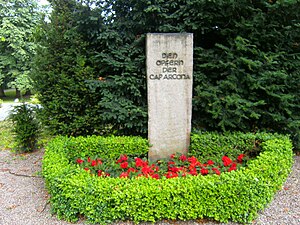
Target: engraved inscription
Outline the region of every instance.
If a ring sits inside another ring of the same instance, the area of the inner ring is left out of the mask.
[[[180,80],[191,79],[189,75],[187,74],[179,73],[177,72],[181,70],[179,68],[183,66],[184,64],[184,60],[180,59],[179,58],[178,53],[174,52],[165,52],[161,54],[161,59],[156,60],[156,66],[160,67],[160,69],[161,73],[157,74],[150,74],[149,77],[150,80]]]

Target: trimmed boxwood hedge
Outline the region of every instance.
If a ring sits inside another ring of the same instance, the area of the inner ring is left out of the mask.
[[[46,181],[46,185],[51,197],[50,201],[52,212],[57,214],[58,218],[70,221],[75,221],[82,216],[92,223],[108,223],[121,220],[131,220],[135,222],[146,221],[158,221],[164,219],[172,219],[187,220],[205,218],[211,218],[223,222],[231,221],[240,222],[251,222],[260,210],[264,209],[282,185],[290,172],[293,160],[292,144],[288,136],[265,134],[232,134],[220,135],[213,133],[193,133],[190,152],[199,155],[207,150],[211,152],[215,149],[222,152],[231,150],[232,155],[236,149],[241,154],[241,147],[250,152],[259,143],[260,154],[254,159],[249,161],[247,166],[235,171],[219,175],[199,176],[190,176],[183,178],[161,179],[157,180],[143,177],[130,179],[92,176],[73,162],[75,156],[87,156],[96,153],[104,157],[114,157],[122,153],[130,155],[146,154],[147,150],[147,140],[136,137],[111,137],[107,138],[99,137],[78,138],[58,137],[51,141],[47,146],[43,161],[43,175]]]

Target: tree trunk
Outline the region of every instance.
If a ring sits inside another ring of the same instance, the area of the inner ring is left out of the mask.
[[[16,98],[21,98],[21,94],[20,90],[16,88]]]
[[[26,96],[30,96],[31,94],[31,90],[26,90],[25,94],[23,95]]]
[[[6,97],[4,90],[1,86],[0,89],[0,97]]]

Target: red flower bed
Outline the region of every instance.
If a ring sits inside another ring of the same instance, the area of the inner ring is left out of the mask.
[[[211,174],[219,175],[225,172],[230,172],[236,170],[244,164],[245,164],[245,154],[240,154],[236,159],[232,159],[227,156],[222,156],[220,163],[209,160],[203,164],[195,156],[188,157],[184,155],[172,154],[168,160],[160,160],[155,163],[151,163],[145,159],[137,158],[132,159],[127,157],[127,155],[122,155],[114,162],[105,162],[98,158],[93,159],[89,157],[86,159],[77,159],[76,162],[83,169],[94,175],[105,177],[111,176],[112,177],[129,178],[142,176],[156,179],[160,179],[162,177],[170,178],[201,175],[205,176]]]

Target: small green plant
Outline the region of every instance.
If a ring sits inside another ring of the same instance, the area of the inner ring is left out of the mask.
[[[40,104],[40,102],[38,98],[38,96],[39,95],[35,94],[31,96],[30,99],[30,103],[33,104]]]
[[[0,109],[2,106],[3,100],[1,98],[0,101]]]
[[[13,122],[13,126],[12,130],[15,135],[14,138],[19,152],[32,152],[37,146],[37,140],[39,132],[39,123],[36,117],[36,113],[37,107],[23,103],[23,104],[14,107],[14,108],[11,112],[9,117],[12,121]]]

